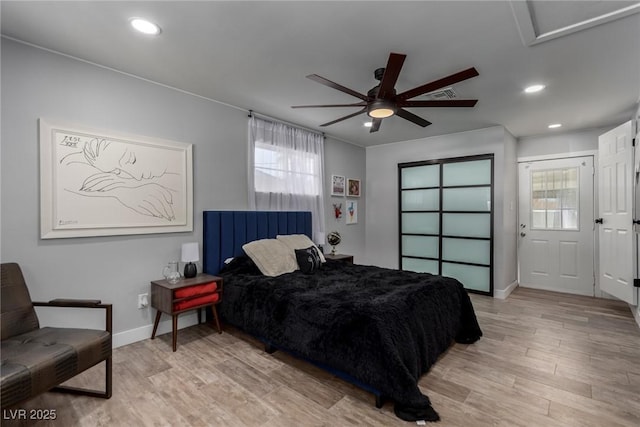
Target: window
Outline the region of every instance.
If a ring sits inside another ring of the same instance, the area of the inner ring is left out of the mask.
[[[532,229],[545,230],[578,230],[579,183],[578,176],[579,172],[577,167],[531,171],[531,182],[532,188],[531,195]]]
[[[315,243],[324,244],[324,218],[323,173],[324,139],[323,135],[281,123],[265,120],[252,116],[249,121],[249,204],[252,209],[261,210],[304,211],[312,211],[312,226]]]
[[[256,192],[268,192],[287,193],[318,196],[322,188],[322,184],[316,171],[319,163],[319,158],[317,154],[281,147],[266,144],[256,141],[255,150],[255,163],[254,184]]]

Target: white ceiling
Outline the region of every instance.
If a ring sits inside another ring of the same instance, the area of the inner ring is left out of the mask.
[[[484,1],[340,1],[328,2],[216,1],[185,2],[175,1],[109,1],[59,2],[1,1],[1,33],[7,37],[33,44],[215,100],[307,127],[362,146],[400,141],[481,128],[501,124],[517,137],[619,124],[630,119],[640,98],[640,25],[639,2],[601,1],[534,2]],[[365,94],[376,83],[372,71],[385,65],[390,52],[408,54],[395,89],[401,92],[473,66],[481,75],[453,86],[459,97],[480,99],[475,108],[415,108],[410,111],[434,123],[424,129],[397,116],[384,120],[379,132],[371,134],[364,126],[366,114],[321,129],[318,125],[354,112],[357,108],[291,109],[290,105],[358,102],[355,98],[305,78],[314,73]],[[129,17],[147,17],[161,26],[162,35],[152,37],[136,34],[128,25]],[[539,82],[547,85],[546,91],[533,95],[524,95],[524,86]],[[546,125],[559,122],[564,126],[559,130],[549,130]],[[543,38],[551,32],[557,36]]]

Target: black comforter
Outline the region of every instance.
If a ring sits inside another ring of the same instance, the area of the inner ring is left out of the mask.
[[[394,401],[396,415],[405,420],[439,420],[438,414],[431,408],[429,399],[419,391],[417,383],[454,340],[463,343],[473,343],[482,336],[469,296],[461,284],[454,279],[438,276],[330,261],[311,276],[298,271],[273,278],[264,276],[250,263],[238,260],[223,271],[224,291],[220,312],[225,321],[280,348],[346,373],[377,390]]]

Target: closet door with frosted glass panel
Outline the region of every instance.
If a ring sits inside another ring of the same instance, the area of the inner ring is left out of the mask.
[[[400,204],[400,269],[443,275],[456,278],[469,290],[486,294],[493,294],[493,155],[468,157],[399,164]]]
[[[401,251],[401,269],[435,274],[439,274],[440,242],[440,205],[440,177],[441,164],[421,164],[411,167],[400,167],[400,201],[401,211],[400,215],[401,239],[400,243]]]

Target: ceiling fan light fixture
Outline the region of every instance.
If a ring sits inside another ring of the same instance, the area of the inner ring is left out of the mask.
[[[413,98],[426,94],[435,92],[443,88],[447,88],[457,83],[479,75],[478,71],[473,67],[461,71],[403,92],[398,94],[395,87],[405,59],[407,55],[391,52],[386,67],[375,70],[374,77],[381,82],[364,94],[315,74],[305,76],[314,81],[359,99],[358,103],[341,104],[307,105],[292,106],[292,108],[361,107],[358,111],[319,125],[323,127],[338,123],[365,113],[373,119],[370,125],[370,133],[377,132],[380,128],[383,119],[396,115],[401,118],[422,127],[432,125],[429,121],[412,113],[404,108],[429,107],[474,107],[478,99],[414,100]]]
[[[380,119],[386,118],[392,116],[396,113],[397,109],[396,105],[388,101],[382,99],[378,99],[369,104],[367,108],[367,113],[370,117]]]

